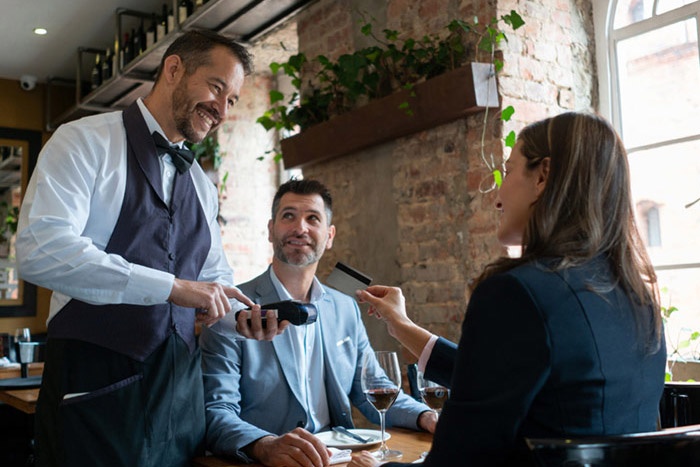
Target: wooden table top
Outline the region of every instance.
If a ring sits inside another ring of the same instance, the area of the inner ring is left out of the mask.
[[[420,458],[422,453],[429,450],[432,443],[432,434],[424,432],[417,432],[401,428],[391,428],[387,430],[392,436],[387,442],[387,446],[391,449],[396,449],[403,452],[402,458],[397,460],[403,462],[412,462]],[[192,463],[192,467],[262,467],[261,464],[246,464],[213,456],[195,458]],[[372,446],[372,450],[378,449],[380,445]],[[343,467],[348,464],[336,464],[336,466]]]
[[[38,400],[39,388],[33,389],[5,390],[0,390],[0,401],[6,403],[11,406],[28,414],[32,414],[35,413],[37,398]]]
[[[5,379],[16,378],[21,376],[21,370],[19,364],[15,366],[9,367],[0,367],[0,379]],[[27,364],[29,365],[29,376],[37,376],[43,373],[44,364],[45,363],[41,362]]]
[[[9,405],[28,414],[35,414],[36,402],[38,398],[39,388],[32,389],[22,389],[0,390],[0,401]],[[0,368],[0,379],[20,378],[20,369],[18,365],[16,368]],[[40,376],[43,372],[44,362],[29,363],[29,376]]]

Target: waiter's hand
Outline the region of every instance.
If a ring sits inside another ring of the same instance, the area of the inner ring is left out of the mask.
[[[259,439],[244,449],[256,459],[266,466],[274,467],[283,466],[294,466],[315,467],[328,466],[330,461],[330,453],[323,442],[305,429],[301,428],[297,428],[279,437],[267,436]]]
[[[253,305],[250,310],[243,310],[238,314],[236,330],[241,335],[247,338],[258,340],[272,340],[275,336],[281,334],[290,325],[289,321],[278,322],[276,312],[276,310],[266,310],[265,328],[263,325],[262,314],[260,305]],[[250,325],[248,322],[250,319]]]
[[[173,285],[168,301],[176,305],[197,309],[196,319],[203,324],[209,326],[225,316],[231,309],[230,298],[234,298],[248,306],[254,306],[253,302],[235,287],[230,287],[214,282],[204,282],[184,280],[176,278]]]

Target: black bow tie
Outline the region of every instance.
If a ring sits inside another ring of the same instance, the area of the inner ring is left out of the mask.
[[[171,156],[172,161],[180,174],[187,172],[193,163],[194,155],[192,151],[183,146],[182,148],[170,146],[169,142],[158,132],[154,132],[152,135],[159,155],[167,153]]]

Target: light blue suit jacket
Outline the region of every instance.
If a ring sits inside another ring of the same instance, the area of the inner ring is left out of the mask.
[[[271,341],[235,340],[223,325],[217,324],[209,328],[203,328],[200,340],[202,351],[207,424],[207,439],[208,449],[218,455],[234,456],[246,461],[250,460],[240,449],[262,437],[271,434],[279,435],[306,424],[307,417],[301,402],[300,380],[303,376],[298,374],[298,365],[294,358],[294,343],[289,333],[283,333]],[[332,425],[353,426],[351,403],[375,424],[379,422],[378,412],[368,403],[361,387],[361,367],[363,352],[372,351],[361,317],[359,308],[354,299],[331,288],[324,287],[325,293],[319,301],[317,323],[324,352],[324,371],[326,388]],[[387,413],[387,426],[400,426],[417,429],[418,415],[429,409],[402,392]],[[256,303],[265,304],[280,300],[271,280],[269,270],[253,280],[238,287]]]

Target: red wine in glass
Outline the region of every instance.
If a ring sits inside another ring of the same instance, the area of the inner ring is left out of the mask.
[[[381,447],[373,454],[376,459],[384,461],[402,457],[402,451],[388,449],[385,440],[385,414],[397,398],[401,384],[401,375],[396,352],[379,351],[375,352],[368,351],[364,354],[361,375],[361,381],[362,389],[369,403],[373,405],[379,413],[381,430]]]
[[[425,387],[421,388],[421,395],[424,401],[428,406],[439,414],[449,396],[449,390],[441,386],[435,386],[431,387]]]
[[[370,389],[366,391],[366,396],[369,402],[379,411],[387,410],[395,401],[399,393],[398,388],[379,388],[375,389]]]

